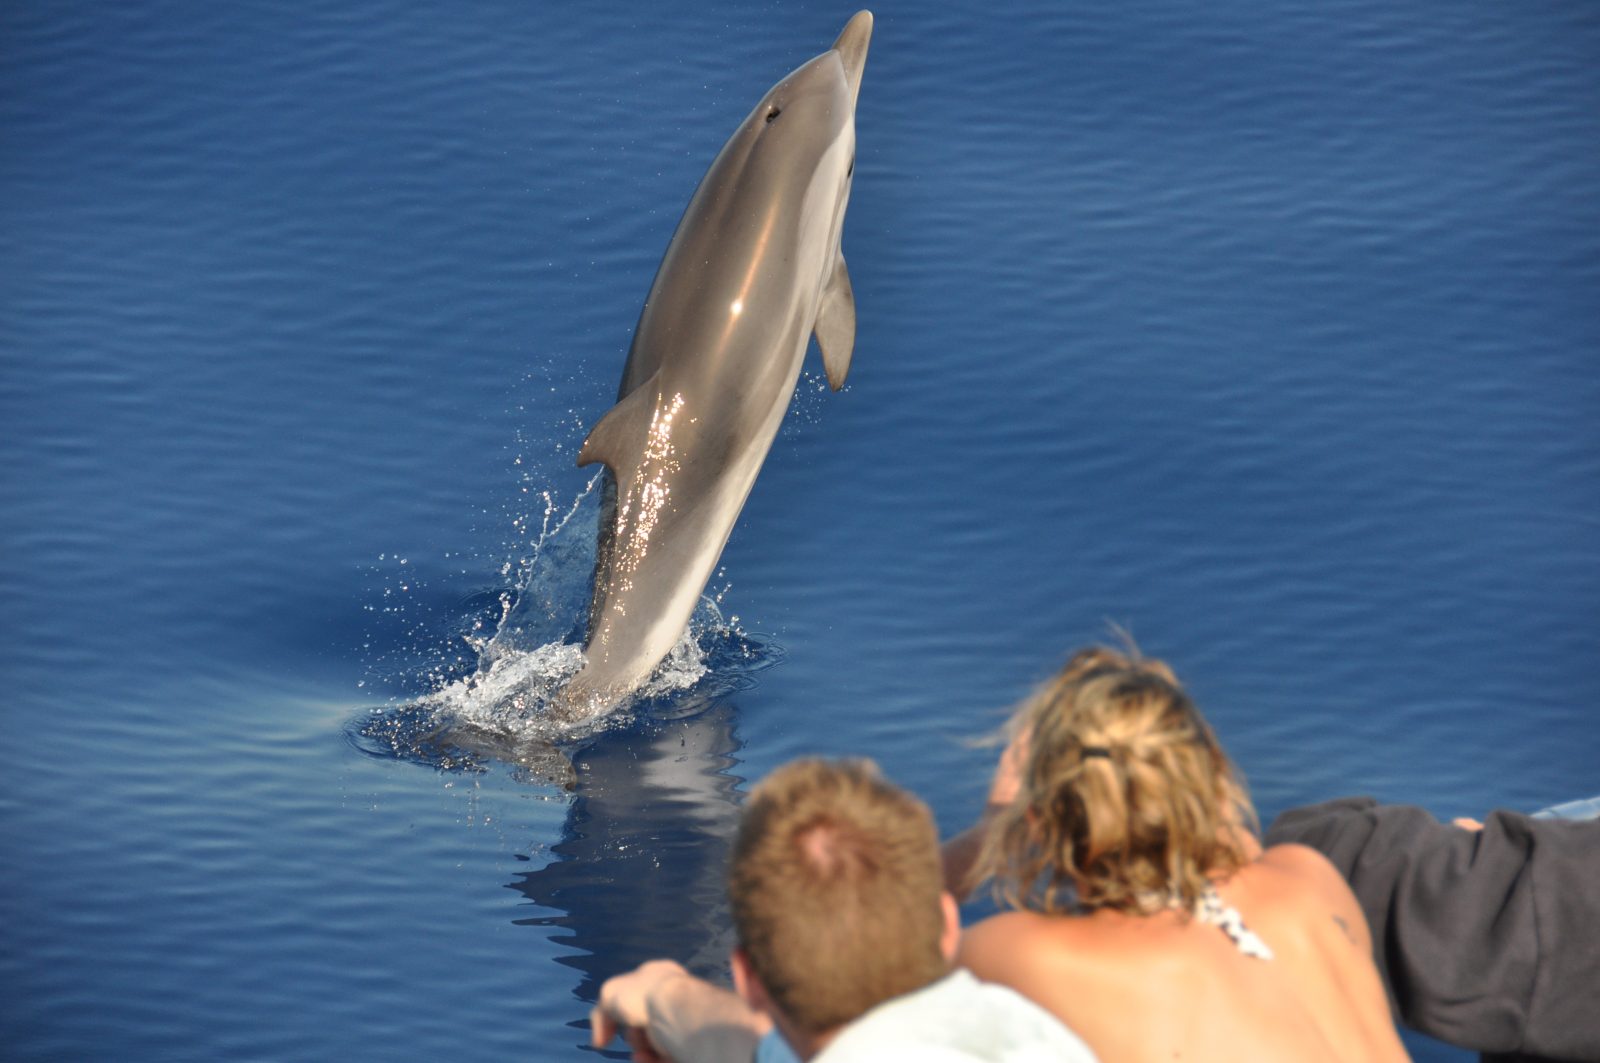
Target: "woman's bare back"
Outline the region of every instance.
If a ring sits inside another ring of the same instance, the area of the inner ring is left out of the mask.
[[[961,961],[983,979],[1008,985],[1057,1014],[1103,1058],[1121,1060],[1403,1060],[1407,1058],[1394,1027],[1359,908],[1340,876],[1320,855],[1295,845],[1271,849],[1218,886],[1220,898],[1271,951],[1271,959],[1250,955],[1221,928],[1171,911],[1143,917],[1104,909],[1084,917],[1011,912],[983,921],[964,934]]]

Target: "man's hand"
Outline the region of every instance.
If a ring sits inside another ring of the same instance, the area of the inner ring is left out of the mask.
[[[732,991],[714,985],[690,974],[681,964],[667,960],[655,960],[606,981],[590,1017],[593,1046],[604,1047],[620,1032],[638,1063],[750,1063],[760,1038],[771,1028],[770,1018],[752,1008]]]
[[[627,973],[609,978],[601,987],[600,998],[590,1017],[593,1046],[602,1048],[620,1033],[631,1050],[636,1063],[674,1063],[671,1059],[657,1048],[648,1035],[650,1020],[650,1001],[663,985],[675,979],[691,977],[681,964],[670,960],[652,960]]]

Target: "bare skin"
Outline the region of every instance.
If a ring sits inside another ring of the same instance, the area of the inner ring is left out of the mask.
[[[610,978],[601,988],[600,999],[591,1014],[592,1044],[602,1049],[619,1035],[628,1046],[636,1063],[671,1063],[675,1060],[698,1060],[707,1063],[731,1063],[750,1060],[761,1037],[771,1028],[771,1020],[734,992],[698,979],[673,960],[652,960],[627,973]]]
[[[775,1026],[800,1059],[807,1061],[827,1047],[843,1027],[813,1032],[798,1028],[772,999],[741,947],[735,949],[731,958],[734,988],[731,992],[694,976],[673,960],[653,960],[605,982],[590,1018],[593,1047],[604,1048],[619,1035],[631,1050],[634,1063],[749,1063],[761,1038]],[[960,937],[959,911],[954,898],[945,893],[940,899],[943,927],[939,947],[948,964],[954,961]]]
[[[1220,930],[1171,911],[1145,916],[1104,909],[1082,916],[1009,911],[982,921],[964,932],[958,960],[979,978],[1009,986],[1057,1015],[1103,1059],[1134,1061],[1365,1061],[1406,1060],[1371,953],[1370,932],[1353,894],[1333,866],[1312,849],[1291,845],[1262,851],[1252,838],[1244,842],[1253,861],[1216,886],[1219,894],[1275,952],[1271,961],[1244,956]],[[1001,757],[984,820],[945,845],[947,882],[964,882],[991,813],[1017,793],[1016,772],[1026,753],[1022,736]]]

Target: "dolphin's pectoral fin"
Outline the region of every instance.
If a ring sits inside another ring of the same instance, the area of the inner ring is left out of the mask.
[[[611,408],[593,428],[581,447],[576,464],[581,467],[597,461],[604,463],[618,476],[635,461],[642,452],[654,411],[657,394],[656,377],[652,375]]]
[[[856,314],[852,287],[842,252],[836,258],[834,268],[822,293],[814,327],[814,331],[821,351],[830,387],[836,391],[842,388],[850,366],[855,338]]]

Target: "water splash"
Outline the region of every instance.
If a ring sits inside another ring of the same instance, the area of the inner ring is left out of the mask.
[[[780,660],[782,651],[768,641],[747,633],[721,607],[729,586],[702,598],[683,635],[640,689],[612,713],[576,724],[557,724],[545,712],[559,691],[580,668],[603,473],[595,475],[570,503],[561,501],[549,490],[539,491],[535,511],[513,518],[519,556],[500,565],[501,586],[457,601],[443,625],[449,645],[430,654],[412,652],[407,671],[426,692],[369,713],[349,727],[349,737],[358,749],[376,756],[409,760],[449,771],[483,771],[497,761],[535,782],[566,787],[572,784],[569,750],[599,731],[631,725],[643,717],[654,720],[679,719],[702,711],[714,702],[754,682],[753,674]],[[421,583],[414,569],[404,569],[383,592],[387,603],[400,587],[411,594]],[[438,626],[412,618],[412,633]]]

